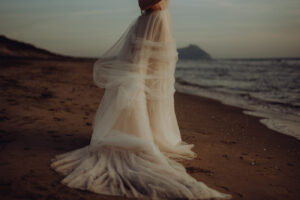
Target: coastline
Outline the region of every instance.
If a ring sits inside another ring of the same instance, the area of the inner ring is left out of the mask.
[[[253,97],[245,95],[248,100],[233,95],[227,94],[223,94],[210,91],[205,88],[200,88],[195,85],[184,82],[179,81],[176,85],[177,90],[182,93],[187,94],[203,97],[218,101],[224,105],[228,105],[242,109],[244,114],[260,118],[260,122],[268,128],[276,132],[296,138],[300,141],[300,132],[299,134],[300,126],[300,117],[292,113],[275,111],[274,108],[271,108],[263,102],[259,103],[260,102],[255,101]]]
[[[88,145],[92,129],[92,120],[103,94],[103,90],[99,89],[93,84],[91,75],[93,60],[67,60],[63,61],[55,60],[19,60],[0,61],[1,106],[0,111],[0,142],[1,146],[0,157],[0,194],[3,199],[81,199],[125,199],[120,197],[112,197],[68,188],[60,183],[62,177],[49,168],[50,160],[55,155]],[[193,177],[222,192],[232,194],[234,199],[287,199],[300,199],[300,141],[294,138],[269,129],[259,122],[259,117],[250,116],[243,113],[244,109],[222,104],[218,100],[175,92],[175,104],[176,114],[181,132],[184,141],[195,145],[193,149],[198,155],[196,159],[182,162]]]
[[[224,104],[239,107],[249,111],[243,113],[247,114],[262,117],[261,122],[269,128],[278,132],[295,137],[300,141],[300,116],[299,97],[297,89],[300,83],[297,78],[300,74],[298,69],[300,65],[299,60],[276,60],[278,59],[257,61],[243,60],[231,61],[218,60],[204,61],[179,61],[177,65],[176,76],[176,89],[181,92],[202,96],[218,100]]]

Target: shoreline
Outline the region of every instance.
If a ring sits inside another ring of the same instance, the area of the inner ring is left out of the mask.
[[[92,67],[93,61],[85,60],[64,61],[52,60],[45,61],[20,59],[0,62],[1,75],[0,80],[1,98],[0,119],[0,194],[3,199],[37,199],[62,200],[123,199],[125,198],[99,195],[66,187],[59,182],[63,177],[50,169],[50,161],[55,155],[79,148],[89,144],[92,131],[92,123],[94,115],[103,95],[103,91],[92,83]],[[259,122],[259,117],[245,115],[242,108],[226,105],[213,99],[175,92],[175,110],[183,141],[196,145],[192,148],[198,155],[196,159],[182,162],[189,174],[211,187],[223,192],[232,194],[233,199],[243,199],[256,200],[275,199],[296,200],[300,198],[300,141],[294,138],[269,129]]]
[[[285,113],[275,112],[274,110],[270,110],[270,108],[264,108],[264,104],[255,103],[241,99],[233,96],[227,96],[223,94],[219,94],[200,88],[195,85],[183,82],[183,83],[180,82],[176,83],[179,92],[211,99],[219,102],[224,105],[227,105],[242,109],[244,114],[247,115],[257,117],[259,118],[259,122],[268,128],[274,131],[288,136],[293,137],[300,141],[300,134],[296,131],[300,130],[300,117],[295,115],[291,115],[290,113]],[[282,113],[284,117],[281,116]]]
[[[190,96],[193,98],[199,98],[199,100],[211,101],[212,104],[219,104],[219,106],[224,106],[229,108],[230,109],[236,110],[242,114],[243,115],[248,116],[257,120],[257,122],[264,126],[264,127],[270,131],[275,133],[276,134],[282,135],[285,137],[287,137],[296,140],[299,144],[300,145],[300,140],[299,140],[293,136],[285,134],[277,130],[274,130],[268,127],[259,120],[266,119],[265,117],[261,117],[253,114],[248,114],[244,112],[250,112],[248,113],[255,112],[255,110],[245,108],[237,106],[227,103],[220,101],[222,100],[211,98],[213,97],[202,96],[200,95],[176,91],[175,96],[177,92],[179,94],[177,95]]]

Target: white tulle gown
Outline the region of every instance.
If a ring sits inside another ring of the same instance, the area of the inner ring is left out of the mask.
[[[144,13],[135,20],[111,49],[100,59],[95,63],[93,73],[94,83],[101,88],[107,88],[96,113],[93,125],[93,132],[90,144],[82,148],[58,155],[52,160],[51,167],[65,176],[62,183],[70,187],[90,191],[101,194],[150,199],[184,198],[189,199],[207,199],[212,198],[229,199],[231,196],[212,189],[190,176],[178,161],[182,159],[192,159],[197,156],[191,149],[194,144],[188,144],[182,141],[174,109],[174,73],[177,56],[176,46],[172,35],[170,14],[168,9]]]

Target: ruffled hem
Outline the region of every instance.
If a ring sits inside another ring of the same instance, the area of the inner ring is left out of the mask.
[[[210,188],[203,183],[196,180],[187,173],[183,165],[171,159],[166,158],[156,147],[144,140],[128,136],[129,141],[123,142],[127,144],[130,143],[136,144],[130,149],[120,146],[115,146],[107,143],[103,143],[94,150],[92,146],[88,146],[56,156],[52,161],[51,168],[65,176],[61,182],[69,187],[89,191],[100,194],[129,197],[127,198],[152,199],[185,198],[186,199],[207,199],[211,198],[230,199],[231,195],[222,193]]]

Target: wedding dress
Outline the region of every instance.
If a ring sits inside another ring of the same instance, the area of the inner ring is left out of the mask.
[[[61,182],[69,187],[90,191],[101,194],[150,199],[184,198],[189,199],[206,199],[213,198],[228,199],[232,196],[217,191],[196,180],[187,173],[184,167],[178,160],[195,158],[197,154],[190,149],[194,146],[182,141],[174,109],[174,73],[177,57],[176,45],[172,35],[170,14],[168,9],[151,12],[144,12],[134,21],[110,50],[94,64],[93,77],[94,83],[101,88],[105,88],[105,92],[94,118],[92,138],[89,145],[82,148],[58,155],[52,160],[51,167],[66,177]]]

